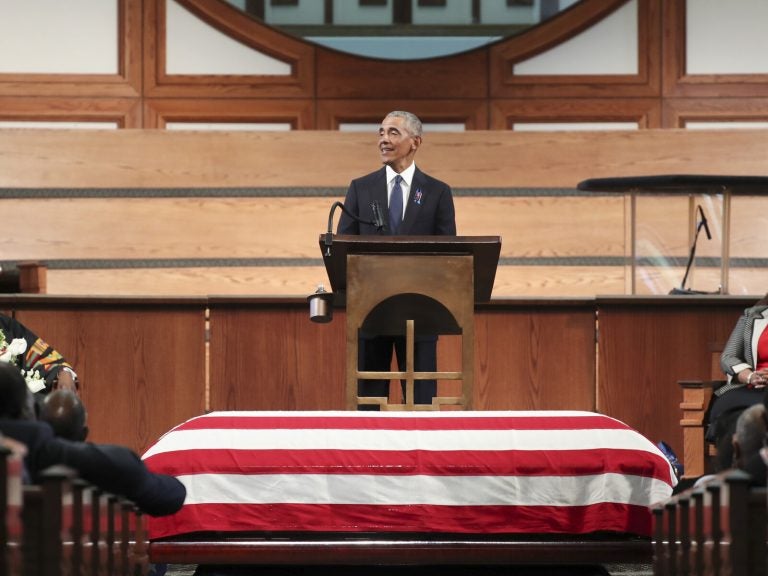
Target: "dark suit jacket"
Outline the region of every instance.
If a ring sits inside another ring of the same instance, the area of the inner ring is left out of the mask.
[[[412,181],[403,221],[398,230],[397,235],[456,235],[455,212],[451,189],[447,184],[429,176],[416,167]],[[373,201],[378,202],[384,223],[388,223],[388,189],[386,179],[386,168],[383,167],[377,171],[352,181],[346,194],[345,207],[363,220],[374,221],[372,206]],[[343,213],[336,231],[340,234],[366,235],[371,234],[392,234],[386,229],[379,233],[375,226],[357,222]]]
[[[181,508],[186,497],[186,490],[183,484],[174,477],[150,472],[136,454],[126,447],[114,445],[101,445],[83,442],[74,442],[55,437],[52,429],[46,422],[0,419],[0,433],[26,444],[28,451],[24,464],[32,482],[36,482],[43,471],[52,465],[64,465],[74,469],[81,478],[109,493],[125,497],[146,513],[157,516],[175,513]]]

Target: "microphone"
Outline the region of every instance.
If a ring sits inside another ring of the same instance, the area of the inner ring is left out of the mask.
[[[333,216],[336,208],[340,207],[344,208],[343,204],[339,201],[335,201],[332,206],[329,213],[327,231],[325,236],[324,243],[326,250],[325,255],[329,257],[331,253],[330,251],[332,243],[333,231]]]
[[[705,214],[701,205],[697,205],[697,210],[700,216],[700,220],[696,227],[693,242],[690,248],[690,252],[685,272],[680,288],[673,288],[670,292],[670,294],[708,294],[704,292],[688,289],[685,287],[691,267],[695,258],[697,243],[700,231],[703,227],[709,241],[712,237]]]
[[[705,216],[702,206],[698,204],[697,208],[701,219],[700,221],[705,231],[708,240],[712,240],[712,236],[708,226],[708,222]]]
[[[359,217],[347,209],[345,205],[340,200],[333,203],[329,213],[327,230],[325,235],[324,246],[326,247],[325,256],[330,256],[333,236],[333,216],[336,208],[341,208],[343,212],[351,218],[360,223],[371,225],[376,227],[377,231],[381,231],[384,227],[383,219],[381,215],[381,211],[377,201],[372,202],[371,207],[374,216],[374,220],[366,220]]]
[[[379,231],[384,228],[384,224],[382,216],[380,207],[378,201],[374,201],[371,203],[371,207],[373,214],[374,219],[373,223]]]

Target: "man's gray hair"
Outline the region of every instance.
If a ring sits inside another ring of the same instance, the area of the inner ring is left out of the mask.
[[[388,113],[386,117],[397,117],[405,119],[405,128],[412,134],[410,135],[421,137],[422,135],[422,122],[415,114],[404,111],[393,111]]]

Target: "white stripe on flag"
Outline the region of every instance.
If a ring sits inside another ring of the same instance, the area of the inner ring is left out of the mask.
[[[661,480],[638,476],[607,473],[595,475],[571,476],[435,476],[323,475],[242,475],[206,474],[178,476],[188,491],[185,505],[198,504],[350,504],[481,506],[490,505],[561,506],[585,506],[605,502],[648,506],[669,496],[670,486]]]
[[[166,435],[143,455],[145,459],[157,454],[195,449],[248,450],[385,450],[400,451],[423,450],[433,451],[564,450],[574,450],[610,448],[643,451],[661,455],[657,448],[637,432],[629,429],[525,430],[382,430],[358,429],[354,430],[336,429],[195,429],[174,431]]]

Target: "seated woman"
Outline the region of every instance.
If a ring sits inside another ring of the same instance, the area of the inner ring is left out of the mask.
[[[716,444],[718,453],[717,461],[719,469],[728,469],[733,463],[733,452],[731,441],[738,417],[745,408],[763,401],[768,380],[768,293],[753,306],[745,310],[737,322],[725,346],[720,359],[721,368],[728,378],[727,383],[715,391],[715,399],[711,407],[706,438]]]
[[[0,313],[0,362],[14,364],[20,369],[30,391],[34,394],[33,401],[27,408],[29,417],[35,417],[45,396],[53,390],[68,390],[78,393],[79,387],[78,378],[70,363],[56,350],[22,323],[13,318]]]

